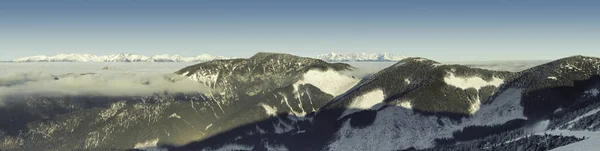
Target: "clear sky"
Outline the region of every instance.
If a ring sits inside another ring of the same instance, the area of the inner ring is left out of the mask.
[[[176,0],[19,0],[0,0],[0,60],[11,60],[17,57],[36,55],[54,55],[60,53],[89,53],[103,55],[123,52],[149,55],[166,53],[193,56],[203,53],[228,56],[246,57],[260,51],[281,52],[307,56],[330,52],[388,52],[409,56],[419,56],[439,60],[526,60],[553,59],[579,54],[600,57],[600,0],[384,0],[380,1],[336,0],[305,0],[301,1],[281,0],[193,0],[188,1]]]

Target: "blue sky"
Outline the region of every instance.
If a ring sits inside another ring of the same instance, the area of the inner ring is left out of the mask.
[[[166,53],[193,56],[203,53],[228,56],[246,57],[260,51],[281,52],[307,56],[330,52],[389,52],[409,56],[420,56],[442,61],[461,60],[528,60],[553,59],[574,55],[600,56],[600,1],[594,0],[396,0],[371,1],[343,0],[319,1],[261,0],[253,1],[231,0],[212,1],[154,0],[107,0],[89,1],[69,0],[52,1],[38,0],[0,0],[0,60],[9,60],[19,57],[34,55],[53,55],[59,53],[89,53],[103,55],[123,52],[149,55]]]

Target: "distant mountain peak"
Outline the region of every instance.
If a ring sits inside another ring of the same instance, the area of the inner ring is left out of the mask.
[[[375,62],[394,62],[399,61],[406,58],[405,56],[397,55],[390,53],[342,53],[330,52],[330,53],[318,55],[313,58],[319,59],[330,62],[352,62],[356,61]]]

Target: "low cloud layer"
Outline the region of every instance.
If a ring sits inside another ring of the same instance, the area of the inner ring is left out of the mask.
[[[91,95],[114,96],[135,96],[148,95],[157,92],[199,92],[204,93],[210,90],[203,85],[178,75],[170,74],[159,74],[155,73],[151,74],[127,74],[123,73],[103,74],[69,74],[57,76],[38,72],[32,72],[30,73],[13,73],[0,75],[0,99],[8,95],[43,95],[50,96],[73,95]]]

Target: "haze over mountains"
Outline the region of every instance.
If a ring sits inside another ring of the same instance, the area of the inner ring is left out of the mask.
[[[113,75],[108,78],[101,74],[83,73],[38,76],[26,75],[0,78],[0,89],[15,90],[1,96],[0,111],[0,123],[0,150],[183,150],[382,150],[512,150],[543,151],[553,149],[574,150],[597,149],[592,144],[600,139],[600,58],[580,56],[573,56],[529,66],[525,70],[511,71],[488,70],[465,65],[445,64],[425,58],[413,57],[402,59],[381,70],[363,77],[354,77],[344,73],[356,69],[349,64],[329,62],[317,59],[277,53],[259,53],[248,58],[214,60],[176,69],[170,74],[149,78],[130,73]],[[22,95],[28,87],[40,89],[79,89],[83,82],[85,93],[53,95],[42,93]],[[132,95],[107,95],[105,89],[113,89],[112,85],[118,86],[117,92],[128,88],[145,89],[144,94]],[[113,81],[120,76],[128,77],[127,87]],[[202,87],[201,91],[191,91],[190,86]],[[172,89],[187,84],[185,89]],[[93,88],[95,83],[106,84]]]

